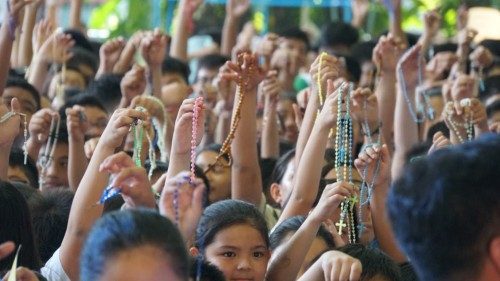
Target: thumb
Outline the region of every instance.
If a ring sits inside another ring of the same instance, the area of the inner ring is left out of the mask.
[[[17,98],[13,98],[11,101],[11,111],[18,113],[20,113],[21,109],[20,103],[19,102]]]
[[[203,200],[205,192],[206,187],[205,186],[203,183],[196,185],[194,192],[193,193],[192,205],[195,210],[200,213],[203,209]]]
[[[454,101],[454,107],[457,114],[457,115],[461,115],[462,113],[462,106],[461,106],[459,101]]]
[[[333,80],[329,79],[327,81],[327,92],[330,96],[331,93],[332,95],[335,89],[334,85]]]

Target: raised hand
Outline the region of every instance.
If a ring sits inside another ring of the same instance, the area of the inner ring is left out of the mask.
[[[107,172],[111,174],[111,181],[110,186],[119,189],[127,206],[131,208],[142,207],[155,208],[156,204],[146,170],[142,167],[137,167],[131,157],[124,152],[120,152],[105,159],[99,168],[100,172]]]
[[[370,1],[366,0],[352,0],[351,3],[353,17],[352,22],[353,26],[357,27],[361,27],[368,13],[370,6]]]
[[[275,71],[270,71],[267,76],[266,79],[264,79],[260,85],[260,88],[261,92],[265,99],[267,99],[271,102],[276,105],[279,99],[279,96],[281,92],[281,86],[279,81],[277,77],[277,72]]]
[[[226,15],[230,17],[239,18],[243,16],[248,10],[250,6],[250,0],[228,0],[226,6]]]
[[[41,46],[38,53],[36,53],[37,57],[47,63],[51,63],[53,62],[61,64],[65,62],[71,58],[72,54],[70,50],[75,44],[75,42],[69,34],[65,34],[61,32],[56,30]]]
[[[396,40],[391,33],[387,36],[381,36],[377,44],[374,48],[372,54],[372,59],[373,63],[377,66],[382,75],[388,73],[386,74],[391,74],[395,72],[397,65],[398,61],[401,57],[403,51],[402,47]]]
[[[351,98],[352,105],[351,108],[351,114],[353,115],[353,119],[357,120],[359,122],[365,122],[365,120],[373,131],[374,127],[378,125],[379,121],[378,114],[378,103],[376,95],[368,88],[358,88],[352,93]]]
[[[50,128],[51,122],[53,118],[59,118],[59,114],[51,109],[47,109],[42,109],[36,112],[32,117],[29,124],[28,128],[30,137],[28,141],[40,146],[44,144],[47,140],[50,132],[49,132],[48,128]]]
[[[47,19],[43,19],[39,21],[39,22],[35,24],[33,32],[32,47],[33,45],[33,53],[35,54],[39,51],[42,46],[48,39],[53,33],[55,29],[51,22]]]
[[[468,28],[464,28],[459,32],[457,37],[458,45],[461,46],[468,46],[470,45],[477,34],[478,33],[476,30]]]
[[[469,56],[469,58],[474,66],[480,67],[482,68],[486,68],[492,65],[494,61],[494,59],[493,55],[489,49],[482,46],[478,46]]]
[[[269,64],[272,56],[275,50],[277,49],[278,45],[278,35],[273,33],[267,33],[263,38],[260,43],[257,47],[256,53],[261,56],[263,56],[267,64]],[[266,69],[270,66],[268,65],[265,67]]]
[[[136,64],[131,70],[126,73],[122,80],[120,84],[122,95],[122,105],[127,106],[135,97],[143,94],[146,88],[146,82],[145,69],[142,67]]]
[[[148,35],[141,40],[141,54],[147,63],[151,67],[160,67],[166,55],[167,49],[168,40],[169,40],[168,36],[162,33],[159,29],[155,29],[153,33]]]
[[[173,139],[172,151],[178,154],[182,154],[189,153],[191,148],[191,141],[192,125],[193,111],[195,104],[195,99],[185,99],[180,108],[175,124]],[[200,107],[200,115],[198,121],[197,133],[196,146],[200,143],[204,133],[204,129],[205,109]]]
[[[192,183],[190,183],[190,176],[189,172],[182,172],[172,178],[166,180],[161,194],[161,198],[159,204],[159,210],[161,214],[177,224],[185,239],[189,239],[193,236],[200,217],[203,211],[203,199],[206,188],[202,180],[198,178]]]
[[[19,17],[22,10],[25,6],[33,2],[33,0],[8,0],[7,7],[8,7],[7,11],[10,18],[13,19],[15,26],[19,25]]]
[[[350,280],[360,280],[361,275],[362,271],[362,265],[360,261],[348,255],[338,251],[328,251],[321,256],[321,264],[323,271],[325,281]]]
[[[420,53],[421,45],[417,44],[404,53],[402,57],[399,60],[397,66],[397,70],[401,70],[404,75],[405,82],[407,89],[413,89],[418,85],[419,68],[421,72],[424,69],[420,69],[419,64],[420,62],[423,66],[423,58]],[[400,79],[402,77],[397,77]]]
[[[118,61],[126,43],[122,37],[120,37],[113,39],[109,40],[101,46],[99,51],[100,63],[99,71],[102,69],[102,73],[108,73],[112,72],[115,65]]]
[[[96,138],[89,139],[89,140],[85,142],[84,147],[85,155],[87,159],[91,159],[96,147],[98,143],[100,138],[98,137],[94,137]]]
[[[116,110],[111,117],[109,122],[99,140],[98,146],[102,144],[105,147],[109,149],[115,149],[121,145],[124,139],[128,133],[131,125],[139,119],[143,121],[145,126],[149,126],[149,115],[145,112],[129,108],[125,109],[121,108]]]
[[[6,257],[8,257],[13,251],[14,253],[15,248],[15,244],[12,242],[8,241],[1,244],[0,245],[0,260],[1,260]]]
[[[132,99],[130,107],[132,108],[136,108],[138,106],[144,107],[150,115],[152,118],[156,118],[161,124],[165,124],[167,118],[165,108],[162,102],[156,98],[151,96],[146,96],[140,95],[142,96],[137,96]]]
[[[455,53],[451,52],[440,52],[435,55],[429,62],[426,66],[426,78],[432,81],[438,81],[446,79],[445,74],[449,72],[453,65],[457,62],[458,58]]]
[[[427,38],[432,38],[436,36],[439,30],[441,23],[441,17],[437,10],[429,10],[431,11],[427,11],[424,15],[424,36],[429,37]]]
[[[332,81],[328,79],[327,95],[322,109],[318,118],[318,122],[325,128],[331,128],[334,126],[337,119],[338,102],[338,98],[340,94],[340,86],[335,88]],[[346,87],[347,84],[342,83],[342,87]],[[342,103],[345,104],[345,102]]]
[[[84,108],[78,105],[76,105],[71,108],[67,108],[66,111],[67,121],[66,119],[69,136],[72,139],[80,142],[84,142],[85,138],[85,133],[89,128],[89,124],[84,114]]]
[[[229,62],[226,65],[230,71],[221,75],[222,78],[229,79],[236,81],[240,78],[244,83],[246,88],[246,92],[252,91],[256,90],[258,85],[265,77],[266,73],[259,67],[257,57],[255,54],[251,54],[247,52],[237,54],[239,63]]]
[[[428,156],[429,155],[438,150],[447,147],[451,145],[451,143],[450,141],[440,130],[433,135],[433,142],[428,152]]]
[[[333,56],[326,54],[320,54],[311,65],[309,72],[312,79],[311,87],[314,93],[317,93],[319,90],[319,86],[321,86],[323,92],[325,92],[327,87],[327,81],[329,80],[334,81],[340,76],[340,72],[342,67],[339,59]],[[318,77],[320,82],[320,85],[318,85]],[[323,95],[325,94],[321,93]]]
[[[460,105],[460,101],[467,98],[471,98],[473,94],[473,89],[475,85],[475,81],[473,77],[469,75],[463,74],[461,72],[453,82],[451,89],[451,97],[454,103],[455,109],[458,115],[461,115],[463,112],[462,106]]]
[[[348,197],[355,195],[355,192],[352,185],[346,182],[336,182],[326,186],[316,207],[314,208],[309,216],[313,219],[317,220],[318,222],[322,223],[332,218],[334,214],[338,209],[339,205]]]
[[[376,186],[386,183],[389,183],[391,176],[390,172],[391,160],[389,152],[387,147],[385,144],[381,146],[377,144],[366,147],[365,150],[360,153],[358,157],[354,162],[355,166],[359,173],[367,183],[372,183]],[[377,175],[374,174],[377,168],[377,164],[379,166]]]
[[[23,267],[18,267],[16,270],[16,281],[39,281],[39,280],[35,273],[31,270],[27,268]],[[10,272],[5,275],[3,280],[9,280]]]
[[[20,126],[20,117],[16,114],[0,124],[0,147],[6,147],[10,148],[16,136],[18,135]],[[11,111],[18,113],[22,110],[19,102],[17,98],[13,98],[10,105]],[[0,106],[0,118],[4,116],[9,112],[8,108],[5,104],[1,103]]]

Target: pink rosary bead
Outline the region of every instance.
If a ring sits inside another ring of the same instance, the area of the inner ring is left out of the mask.
[[[195,99],[195,101],[193,110],[192,127],[191,149],[191,168],[190,181],[193,185],[195,178],[195,171],[196,145],[197,133],[198,121],[202,107],[203,107],[203,97],[199,97]]]

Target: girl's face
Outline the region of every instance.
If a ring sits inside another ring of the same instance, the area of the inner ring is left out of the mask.
[[[221,162],[222,165],[216,165],[209,170],[205,174],[208,180],[210,185],[209,198],[210,203],[213,203],[222,200],[231,198],[231,170],[226,160],[222,159]],[[203,151],[197,156],[196,161],[196,165],[200,166],[205,172],[214,163],[217,156],[217,153],[213,151]]]
[[[298,129],[295,120],[293,108],[293,102],[289,100],[283,99],[278,102],[277,108],[281,123],[281,137],[286,141],[294,144],[297,140],[298,134]]]
[[[207,246],[205,252],[206,260],[216,266],[224,275],[227,280],[248,280],[259,281],[264,280],[270,255],[270,253],[264,239],[259,231],[247,224],[237,224],[224,229],[220,231],[216,234],[212,243]]]
[[[169,280],[181,280],[174,271],[171,259],[166,256],[162,251],[154,247],[148,245],[126,250],[119,253],[106,262],[104,270],[99,280],[115,280],[130,281],[135,280],[158,281],[163,280],[167,275]]]

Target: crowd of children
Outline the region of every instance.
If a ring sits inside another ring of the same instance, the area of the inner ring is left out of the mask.
[[[7,0],[7,9],[0,30],[0,271],[0,276],[9,281],[124,280],[255,280],[472,281],[500,280],[500,42],[496,40],[474,40],[478,32],[467,27],[467,7],[463,4],[458,11],[457,36],[438,43],[441,17],[438,10],[427,11],[423,19],[424,31],[419,37],[402,31],[401,0],[384,1],[390,17],[388,31],[375,40],[361,40],[359,34],[371,3],[367,0],[352,0],[352,23],[332,22],[322,27],[318,39],[297,27],[283,25],[276,33],[257,34],[251,24],[241,22],[250,7],[250,0],[227,0],[224,24],[209,47],[188,53],[188,40],[193,34],[193,16],[202,1],[180,0],[172,37],[159,30],[138,31],[128,39],[113,38],[101,44],[88,38],[80,19],[83,0],[70,0],[69,29],[58,28],[57,13],[61,1]]]

